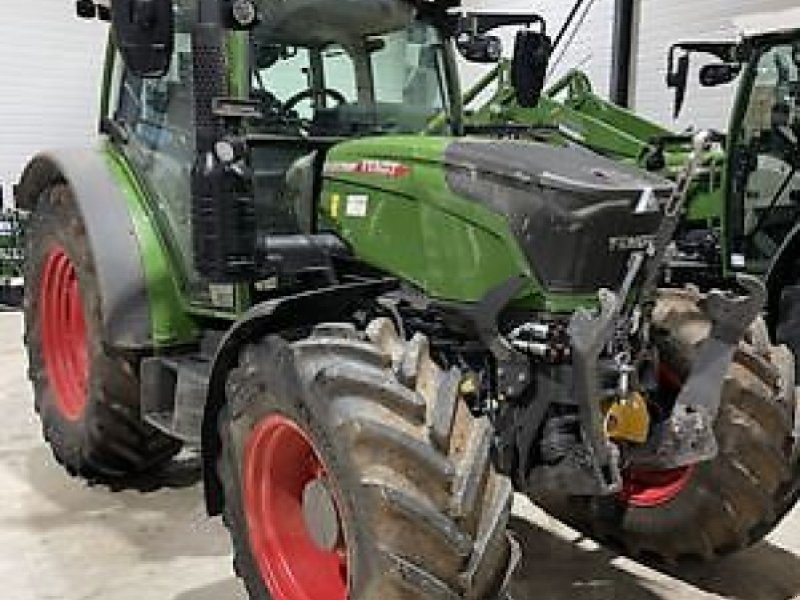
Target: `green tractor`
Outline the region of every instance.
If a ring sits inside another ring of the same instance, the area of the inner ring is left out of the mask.
[[[779,402],[783,381],[759,355],[763,339],[750,337],[753,353],[739,345],[764,305],[760,280],[743,275],[710,292],[659,292],[681,209],[709,141],[700,135],[677,183],[574,146],[466,136],[455,53],[476,61],[498,60],[493,28],[518,25],[513,75],[520,105],[537,103],[550,45],[541,18],[534,15],[462,14],[453,0],[80,0],[78,14],[111,22],[99,141],[95,149],[44,152],[28,164],[17,191],[19,206],[31,213],[27,228],[25,320],[31,379],[45,437],[59,462],[72,474],[105,483],[160,468],[185,445],[200,447],[208,513],[222,516],[234,543],[235,567],[254,599],[502,599],[518,554],[506,528],[513,491],[616,498],[630,469],[685,472],[726,452],[729,439],[713,430],[731,360],[748,371],[748,382],[768,388],[769,403],[751,393],[755,424],[775,436],[792,418]],[[760,497],[780,485],[792,448],[757,445],[751,445],[759,460],[741,495]],[[676,321],[697,324],[697,351],[687,358]]]
[[[2,196],[2,186],[0,186],[0,307],[16,307],[21,304],[23,295],[24,235],[24,218],[21,213],[5,207]]]
[[[716,60],[700,69],[700,85],[709,87],[741,81],[728,133],[714,135],[716,142],[690,184],[689,194],[664,272],[664,285],[692,283],[704,288],[722,287],[740,272],[762,277],[768,292],[764,319],[756,321],[739,348],[723,388],[723,404],[715,427],[723,448],[717,458],[688,470],[645,472],[628,470],[625,494],[601,497],[550,495],[539,503],[585,532],[618,545],[631,554],[673,560],[689,555],[712,558],[760,540],[796,502],[800,485],[796,439],[800,422],[793,388],[796,376],[785,348],[800,356],[800,287],[800,174],[800,11],[743,19],[739,42],[683,42],[669,50],[667,84],[675,90],[675,116],[679,114],[686,98],[691,53],[711,54]],[[589,148],[607,157],[676,179],[691,149],[691,134],[676,134],[594,94],[587,76],[575,70],[550,87],[536,107],[525,107],[516,101],[510,63],[502,62],[464,96],[467,104],[490,89],[493,96],[470,115],[468,129],[476,133],[511,132],[522,138],[549,138],[552,143],[571,143]],[[672,318],[675,332],[688,349],[694,346],[704,328],[693,313],[678,310]],[[778,394],[770,384],[778,374],[783,381]]]

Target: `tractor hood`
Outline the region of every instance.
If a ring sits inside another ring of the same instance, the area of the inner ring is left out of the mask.
[[[424,136],[382,136],[347,141],[332,148],[326,157],[320,213],[324,223],[337,231],[361,259],[420,287],[433,297],[471,302],[478,300],[513,276],[529,278],[531,305],[557,311],[568,299],[595,298],[599,287],[616,288],[621,284],[631,250],[645,248],[662,219],[658,204],[672,191],[671,182],[613,162],[580,148],[522,142]]]
[[[674,187],[669,181],[631,167],[617,163],[578,146],[558,146],[516,141],[488,141],[468,139],[450,144],[445,152],[446,177],[449,187],[458,195],[480,203],[503,215],[542,284],[553,292],[592,293],[602,287],[617,287],[624,273],[630,251],[645,248],[661,221],[660,206]]]

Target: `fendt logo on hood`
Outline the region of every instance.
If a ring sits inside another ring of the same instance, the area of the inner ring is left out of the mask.
[[[346,174],[369,175],[383,176],[391,178],[399,178],[409,176],[412,171],[411,167],[401,163],[392,161],[374,160],[364,160],[356,162],[330,162],[325,165],[324,170],[324,175]]]
[[[616,236],[608,238],[608,247],[610,252],[619,252],[642,251],[648,249],[655,240],[655,236],[650,234],[639,234],[641,235],[620,236]]]

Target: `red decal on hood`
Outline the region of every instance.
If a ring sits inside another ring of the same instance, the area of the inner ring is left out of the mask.
[[[399,178],[409,176],[412,171],[411,167],[401,163],[392,161],[374,160],[364,160],[357,162],[330,162],[325,165],[324,171],[325,175],[342,174],[374,175],[392,178]]]

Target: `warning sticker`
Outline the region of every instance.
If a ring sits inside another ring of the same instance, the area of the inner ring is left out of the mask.
[[[337,220],[339,217],[339,213],[341,202],[341,196],[338,194],[332,194],[330,202],[330,214],[332,219]]]
[[[347,195],[345,213],[349,217],[356,217],[361,218],[366,217],[368,210],[369,197],[366,195]]]

